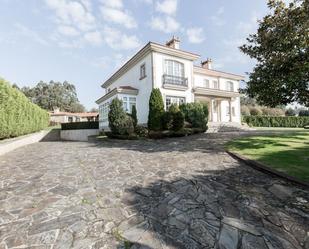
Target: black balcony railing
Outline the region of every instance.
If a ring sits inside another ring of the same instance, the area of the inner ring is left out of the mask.
[[[188,79],[184,77],[171,75],[164,74],[163,77],[163,84],[167,84],[183,86],[188,86]]]

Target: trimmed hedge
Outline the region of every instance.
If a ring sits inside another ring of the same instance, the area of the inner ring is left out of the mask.
[[[297,127],[301,127],[301,128],[309,124],[309,117],[302,117],[288,116],[284,117],[272,116],[243,116],[243,122],[247,123],[249,126],[262,127],[290,127],[288,128]]]
[[[71,130],[88,129],[99,129],[99,122],[97,121],[86,122],[88,121],[84,122],[80,122],[64,123],[61,124],[61,129],[64,130]]]
[[[49,122],[49,114],[38,106],[32,103],[23,93],[16,89],[12,87],[9,83],[2,79],[0,79],[0,139],[15,137],[35,132],[43,129],[47,127]]]

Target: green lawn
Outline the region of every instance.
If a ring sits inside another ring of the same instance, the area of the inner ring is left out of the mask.
[[[263,163],[272,168],[290,175],[302,180],[309,182],[309,132],[294,132],[292,133],[278,134],[270,136],[257,136],[241,138],[228,142],[226,146],[227,150],[240,154],[250,159],[256,160]]]

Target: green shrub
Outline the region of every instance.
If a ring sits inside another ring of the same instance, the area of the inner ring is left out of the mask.
[[[178,131],[182,129],[183,129],[184,125],[184,114],[180,111],[179,111],[175,113],[172,113],[173,117],[172,121],[172,125],[171,129],[174,131]]]
[[[132,107],[132,112],[130,116],[132,117],[134,129],[136,127],[138,123],[137,114],[136,106],[134,104]]]
[[[257,107],[251,107],[249,108],[250,112],[250,115],[253,116],[261,116],[263,113],[261,109]]]
[[[35,132],[43,129],[47,127],[49,123],[49,114],[38,106],[34,104],[21,92],[17,89],[9,85],[9,83],[2,79],[0,79],[0,139],[15,137]]]
[[[309,110],[300,110],[298,115],[301,116],[309,116]]]
[[[140,137],[147,137],[148,135],[148,129],[146,127],[139,125],[138,124],[135,128],[135,133]]]
[[[172,127],[173,118],[173,114],[170,112],[169,111],[165,112],[162,116],[162,126],[163,130],[170,130]]]
[[[248,107],[246,106],[241,106],[241,114],[247,116],[251,115],[250,114],[250,111]]]
[[[99,129],[99,122],[97,121],[93,121],[89,122],[82,122],[66,123],[62,123],[61,125],[61,129],[64,130],[70,130],[87,129]]]
[[[148,126],[149,130],[152,130],[157,131],[162,130],[162,117],[164,113],[164,105],[161,93],[159,89],[153,89],[150,96],[149,103],[149,109],[148,122]]]
[[[184,116],[177,105],[176,104],[172,104],[169,109],[168,111],[163,114],[162,121],[163,129],[166,130],[172,130],[177,131],[183,128],[184,126]]]
[[[287,110],[286,108],[285,115],[286,116],[296,116],[296,113],[294,109],[290,108],[288,108]]]
[[[193,128],[201,128],[204,130],[208,129],[207,128],[208,116],[208,108],[206,104],[198,103],[186,103],[188,104],[183,104],[179,106],[180,109],[183,114],[184,114],[185,120],[191,124]]]
[[[134,133],[134,129],[133,122],[132,118],[128,115],[127,115],[123,109],[123,105],[122,101],[117,98],[113,99],[110,105],[109,113],[108,114],[109,126],[113,134],[124,135],[129,135],[133,133]]]
[[[286,117],[280,117],[260,116],[243,116],[243,121],[247,123],[249,126],[262,127],[303,127],[309,124],[309,117],[292,117],[294,116]]]

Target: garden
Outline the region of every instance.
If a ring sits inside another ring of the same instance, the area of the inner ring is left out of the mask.
[[[178,137],[191,135],[193,134],[205,132],[207,130],[208,114],[208,108],[206,104],[200,103],[192,103],[182,104],[179,106],[173,103],[165,112],[164,107],[163,99],[159,89],[153,89],[149,101],[149,112],[147,128],[144,126],[138,125],[137,112],[136,108],[134,105],[130,114],[125,112],[122,107],[123,106],[122,101],[117,98],[113,99],[110,105],[108,117],[110,131],[104,133],[110,138],[127,139],[150,138],[157,139],[168,137]]]
[[[291,133],[282,133],[274,135],[270,135],[246,137],[233,140],[227,143],[226,148],[229,151],[243,156],[249,159],[257,161],[264,164],[269,168],[286,174],[295,178],[309,183],[309,169],[308,165],[309,155],[308,153],[309,149],[309,132],[293,132]]]

